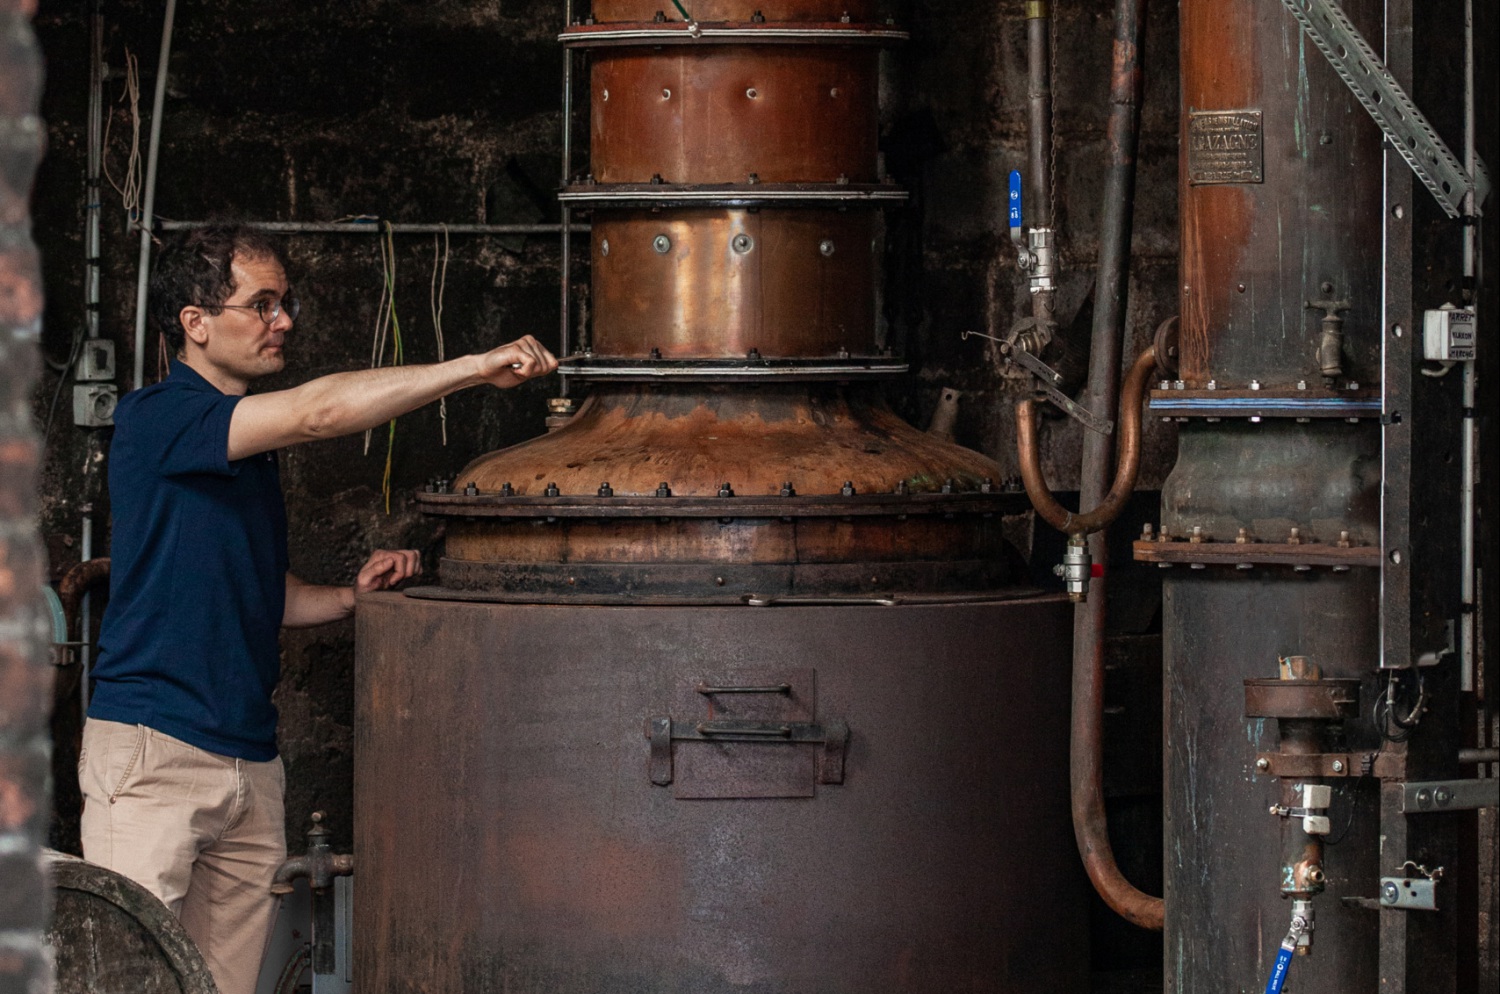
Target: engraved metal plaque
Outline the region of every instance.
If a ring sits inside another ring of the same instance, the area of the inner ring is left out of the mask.
[[[1188,180],[1191,185],[1262,183],[1263,176],[1262,111],[1256,110],[1190,112],[1188,142]]]

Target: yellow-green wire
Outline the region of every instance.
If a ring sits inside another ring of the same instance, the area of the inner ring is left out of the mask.
[[[385,221],[387,260],[384,275],[391,320],[393,344],[392,366],[405,364],[400,327],[394,301],[395,279],[395,260],[391,222]],[[387,451],[382,482],[382,489],[386,514],[390,515],[392,465],[397,419],[392,417],[388,425]]]

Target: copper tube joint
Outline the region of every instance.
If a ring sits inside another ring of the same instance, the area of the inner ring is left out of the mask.
[[[1075,514],[1057,502],[1047,484],[1041,468],[1036,425],[1035,401],[1029,397],[1017,404],[1017,428],[1020,468],[1026,491],[1038,515],[1055,528],[1071,536],[1084,536],[1104,528],[1118,516],[1134,488],[1139,470],[1141,441],[1142,409],[1147,383],[1156,364],[1156,349],[1152,346],[1142,352],[1132,367],[1123,387],[1118,424],[1120,450],[1114,482],[1104,500],[1095,508]]]

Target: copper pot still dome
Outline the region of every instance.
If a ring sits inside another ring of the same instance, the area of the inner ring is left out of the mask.
[[[560,196],[591,219],[591,343],[563,368],[588,399],[553,433],[473,460],[449,486],[419,496],[423,510],[447,521],[439,585],[365,598],[358,613],[355,985],[367,992],[799,994],[1033,992],[1079,989],[1084,959],[1063,954],[1085,914],[1066,805],[1068,603],[1025,587],[1023,562],[1001,535],[1002,518],[1027,506],[990,458],[913,428],[888,408],[879,385],[907,370],[879,333],[878,277],[883,214],[906,196],[880,173],[877,145],[878,57],[906,36],[870,2],[699,0],[690,23],[653,1],[599,0],[560,40],[590,61],[590,164]]]

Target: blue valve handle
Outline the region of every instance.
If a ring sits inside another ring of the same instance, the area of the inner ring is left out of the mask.
[[[1281,994],[1288,970],[1295,951],[1295,945],[1289,947],[1284,941],[1279,948],[1278,954],[1265,989],[1265,994]]]
[[[1009,225],[1013,239],[1019,240],[1023,224],[1022,211],[1022,180],[1021,173],[1017,170],[1011,170],[1009,177]]]

